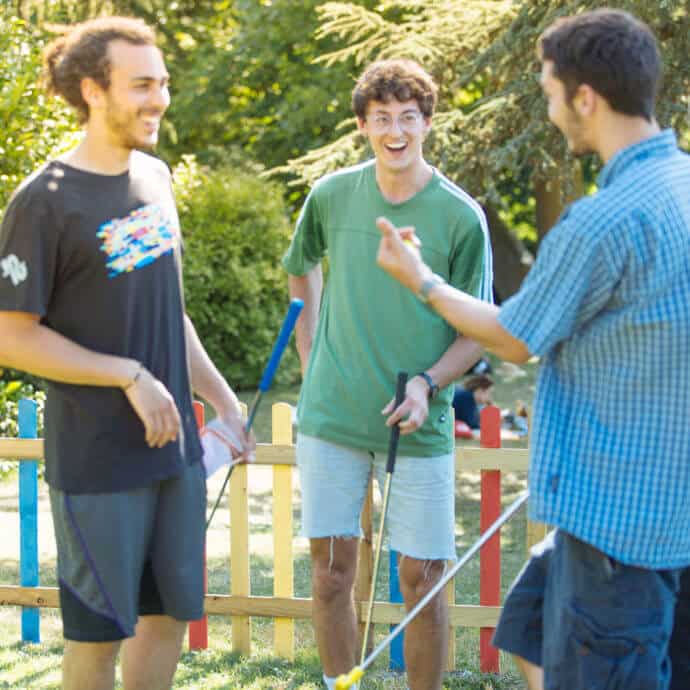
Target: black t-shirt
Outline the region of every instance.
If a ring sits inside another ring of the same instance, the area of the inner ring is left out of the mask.
[[[113,176],[92,174],[54,160],[27,179],[11,200],[0,230],[0,310],[40,314],[42,324],[91,350],[140,360],[171,392],[183,420],[179,441],[156,450],[146,445],[144,428],[121,389],[48,382],[45,421],[46,478],[50,485],[70,493],[114,492],[149,485],[155,481],[181,474],[185,465],[199,461],[202,453],[193,413],[185,343],[179,260],[180,232],[167,166],[155,158],[136,151],[128,172]]]

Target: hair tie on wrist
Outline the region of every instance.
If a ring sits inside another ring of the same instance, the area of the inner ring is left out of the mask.
[[[144,371],[146,370],[143,364],[139,363],[139,367],[132,379],[122,388],[123,392],[126,392],[136,384]]]

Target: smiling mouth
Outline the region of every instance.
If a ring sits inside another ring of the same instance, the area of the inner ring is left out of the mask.
[[[386,149],[392,152],[399,152],[403,150],[407,147],[407,143],[405,142],[400,142],[402,143],[392,144],[385,144]]]
[[[140,115],[141,121],[148,126],[158,127],[162,118],[162,113],[149,113]]]

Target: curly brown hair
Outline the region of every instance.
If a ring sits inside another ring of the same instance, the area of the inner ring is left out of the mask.
[[[365,120],[368,103],[374,100],[386,103],[393,98],[401,102],[415,99],[422,113],[427,118],[432,116],[436,105],[438,88],[430,75],[417,63],[408,59],[391,59],[376,62],[370,65],[359,78],[352,92],[352,108],[358,119]]]
[[[156,45],[156,37],[154,31],[142,20],[129,17],[102,17],[60,29],[63,33],[46,47],[43,54],[44,64],[44,79],[49,93],[58,95],[75,108],[80,124],[86,122],[89,117],[89,108],[82,95],[80,82],[85,78],[91,78],[104,89],[109,88],[111,67],[108,46],[112,41],[119,40],[135,45]]]

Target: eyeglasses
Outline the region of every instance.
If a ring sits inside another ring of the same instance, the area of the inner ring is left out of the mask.
[[[412,131],[416,129],[422,121],[423,117],[422,113],[418,111],[409,111],[402,114],[397,118],[393,118],[389,115],[383,114],[378,114],[366,119],[373,132],[383,133],[388,131],[392,128],[394,121],[398,124],[399,128],[404,131]]]

